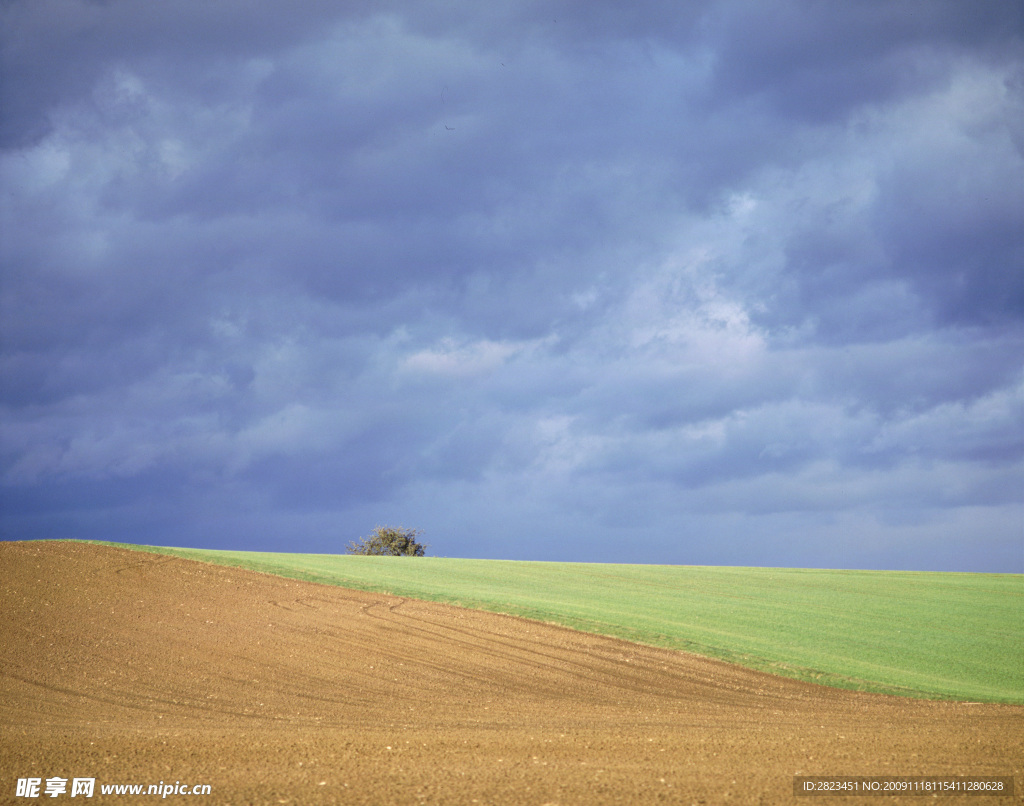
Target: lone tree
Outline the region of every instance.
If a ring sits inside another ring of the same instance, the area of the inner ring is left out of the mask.
[[[427,546],[416,541],[416,536],[420,534],[420,530],[399,527],[377,526],[369,536],[358,541],[350,542],[347,550],[348,554],[383,556],[425,556],[425,550]]]

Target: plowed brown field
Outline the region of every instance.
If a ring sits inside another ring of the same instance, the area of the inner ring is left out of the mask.
[[[87,802],[156,802],[158,797],[100,796],[100,784],[176,782],[211,785],[210,796],[166,799],[214,804],[433,804],[885,803],[893,798],[793,798],[793,775],[1015,775],[1019,803],[1024,771],[1024,707],[910,700],[812,686],[677,652],[655,649],[511,617],[296,581],[150,554],[76,543],[0,543],[0,802],[64,802],[71,794],[34,801],[15,798],[17,778],[96,777],[95,797]],[[903,802],[962,802],[966,799],[903,797]],[[967,803],[1005,803],[1011,799],[984,797]]]

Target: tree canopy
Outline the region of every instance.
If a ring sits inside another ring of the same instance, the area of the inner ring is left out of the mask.
[[[347,553],[351,554],[381,556],[425,556],[426,545],[417,541],[416,536],[420,534],[420,530],[386,526],[376,526],[369,536],[349,543]]]

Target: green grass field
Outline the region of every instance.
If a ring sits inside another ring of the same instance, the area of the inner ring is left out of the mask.
[[[108,543],[295,578],[512,614],[663,647],[684,650],[791,677],[845,688],[922,697],[1024,703],[1024,575],[631,565],[243,552],[149,547]]]

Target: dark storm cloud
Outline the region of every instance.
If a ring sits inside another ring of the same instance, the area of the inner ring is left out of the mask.
[[[720,3],[710,15],[708,27],[716,45],[715,98],[738,96],[763,102],[789,118],[814,123],[847,116],[866,103],[878,103],[932,88],[948,79],[949,57],[962,54],[1019,57],[1022,16],[1020,8],[1007,2],[985,2],[969,5],[957,2],[912,2],[899,5],[872,3],[846,3],[838,6],[825,0],[810,2],[785,0],[777,3]]]
[[[9,145],[25,144],[52,131],[51,113],[62,106],[88,97],[112,66],[130,65],[147,67],[181,82],[183,91],[204,94],[230,90],[218,75],[218,66],[233,67],[248,58],[264,57],[320,31],[334,16],[333,3],[309,0],[288,8],[269,6],[245,0],[230,0],[214,4],[193,0],[181,0],[172,4],[142,4],[121,0],[41,0],[37,3],[14,0],[0,11],[4,32],[2,53],[4,114],[0,128],[0,142]],[[346,5],[358,14],[358,2]]]
[[[441,554],[553,559],[1022,569],[1020,480],[1024,458],[1024,235],[1024,50],[1018,4],[780,2],[488,4],[349,5],[179,2],[167,4],[43,0],[4,5],[0,174],[3,190],[0,296],[3,536],[71,536],[330,551],[383,520],[423,526]]]

